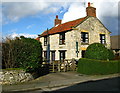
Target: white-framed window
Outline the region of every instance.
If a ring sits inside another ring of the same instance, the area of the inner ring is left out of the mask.
[[[89,43],[89,34],[86,32],[81,32],[81,43]]]
[[[44,39],[44,46],[47,46],[47,36],[45,36]]]
[[[65,33],[60,33],[59,38],[59,44],[61,45],[65,44]]]
[[[100,43],[102,44],[106,44],[106,41],[105,34],[100,34]]]

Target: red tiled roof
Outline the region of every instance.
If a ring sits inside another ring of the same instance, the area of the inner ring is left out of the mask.
[[[63,32],[67,31],[72,30],[72,27],[76,26],[86,19],[88,17],[83,17],[85,18],[82,18],[68,22],[64,23],[52,28],[49,30],[48,29],[48,33],[49,35],[61,32]],[[47,31],[45,31],[39,36],[46,36],[47,35]]]
[[[39,41],[41,39],[38,37],[35,39]]]

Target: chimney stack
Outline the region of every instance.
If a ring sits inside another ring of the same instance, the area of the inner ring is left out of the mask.
[[[96,17],[96,7],[95,9],[92,5],[91,7],[91,3],[89,1],[88,3],[88,7],[86,9],[87,16],[91,16]]]
[[[54,21],[54,26],[61,24],[62,20],[58,19],[58,15],[56,15],[56,19]]]

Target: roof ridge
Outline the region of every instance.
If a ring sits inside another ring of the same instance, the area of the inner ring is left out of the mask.
[[[73,29],[71,28],[79,24],[85,20],[85,19],[89,17],[87,16],[84,17],[80,18],[66,22],[58,25],[58,26],[50,28],[48,31],[49,33],[48,32],[49,36],[51,34],[60,33],[58,32],[63,32],[68,31]],[[47,33],[47,30],[43,32],[40,36],[46,36],[47,35],[46,31]]]
[[[80,19],[87,18],[87,17],[88,16],[84,17],[73,20],[63,23],[64,25],[66,23],[75,21]]]

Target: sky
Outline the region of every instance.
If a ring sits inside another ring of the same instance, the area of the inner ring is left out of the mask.
[[[96,9],[96,13],[97,17],[105,26],[111,33],[112,31],[111,35],[118,35],[118,10],[119,0],[106,0],[108,1],[102,0],[60,0],[5,0],[0,3],[0,8],[1,12],[0,19],[2,30],[0,33],[1,34],[0,37],[2,36],[3,37],[9,36],[15,38],[13,37],[24,35],[22,36],[28,37],[35,38],[44,31],[48,28],[49,29],[53,27],[54,25],[54,19],[57,14],[62,21],[62,23],[63,23],[74,20],[80,18],[81,18],[86,16],[86,8],[89,2],[94,3],[92,4]]]

